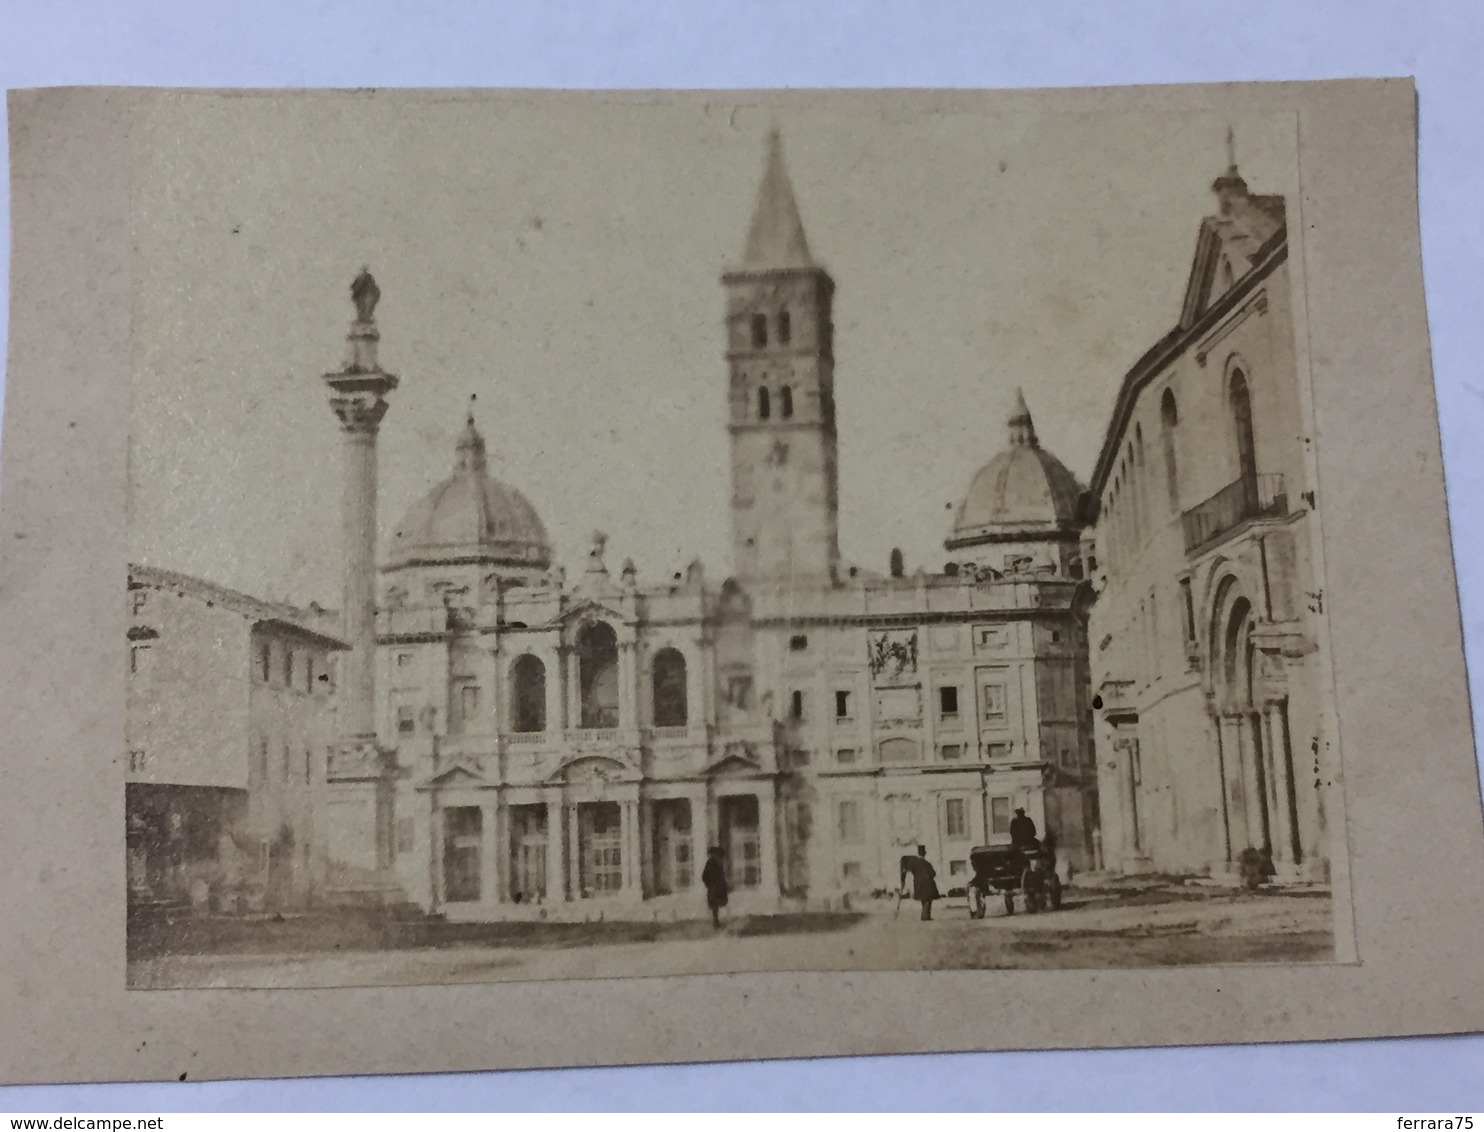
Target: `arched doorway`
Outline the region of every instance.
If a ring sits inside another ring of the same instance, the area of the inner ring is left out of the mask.
[[[579,727],[587,729],[613,728],[618,726],[619,709],[618,654],[616,635],[612,627],[603,622],[594,622],[583,627],[577,641],[580,695]]]
[[[1255,639],[1255,610],[1235,578],[1228,578],[1220,588],[1213,623],[1213,649],[1218,755],[1223,783],[1222,801],[1228,860],[1235,860],[1245,848],[1253,848],[1272,854],[1275,846],[1275,770],[1258,682],[1260,669],[1259,654]]]

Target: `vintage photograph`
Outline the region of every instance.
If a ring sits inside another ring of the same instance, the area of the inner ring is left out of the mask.
[[[122,737],[130,988],[331,987],[753,972],[1351,963],[1345,834],[1304,315],[1295,114],[953,112],[826,99],[779,108],[733,100],[180,96],[159,98],[141,114],[133,190],[135,278],[129,466],[127,734]]]

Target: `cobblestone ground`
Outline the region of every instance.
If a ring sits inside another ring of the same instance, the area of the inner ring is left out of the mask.
[[[1327,889],[1295,889],[1249,894],[1208,886],[1153,879],[1094,889],[1070,888],[1064,909],[1050,914],[1006,916],[998,905],[986,920],[970,920],[962,899],[941,902],[931,922],[920,922],[918,906],[883,900],[869,902],[850,915],[753,917],[731,921],[719,933],[700,920],[670,924],[494,925],[439,947],[378,948],[320,940],[308,947],[301,931],[292,946],[271,928],[214,950],[156,935],[146,954],[136,948],[129,962],[129,983],[137,988],[387,985],[779,971],[937,969],[1111,968],[1203,964],[1324,962],[1334,960],[1333,902]]]

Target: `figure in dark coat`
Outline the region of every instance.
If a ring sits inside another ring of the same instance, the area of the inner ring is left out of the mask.
[[[707,903],[715,928],[721,928],[720,909],[726,906],[728,901],[728,888],[720,847],[711,847],[708,851],[708,859],[703,869],[701,879],[707,893]]]
[[[940,897],[935,878],[935,869],[927,859],[925,846],[918,845],[916,856],[905,856],[901,858],[901,885],[905,888],[909,874],[912,879],[912,898],[921,904],[921,918],[924,922],[931,920],[932,902]]]
[[[1036,842],[1037,829],[1033,820],[1027,816],[1023,808],[1017,808],[1010,824],[1009,830],[1012,848],[1022,849],[1034,846]]]

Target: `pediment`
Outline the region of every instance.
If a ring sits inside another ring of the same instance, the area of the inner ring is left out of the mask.
[[[545,780],[551,784],[588,785],[600,786],[608,784],[636,782],[640,776],[637,769],[622,760],[602,755],[579,755],[564,762]]]
[[[1202,222],[1190,276],[1187,285],[1180,321],[1182,326],[1192,326],[1210,305],[1217,280],[1218,270],[1224,254],[1224,242],[1218,230],[1217,223],[1212,217]]]
[[[489,781],[481,771],[477,762],[461,759],[427,778],[418,788],[423,790],[467,786],[481,786],[490,785]]]
[[[763,764],[752,745],[741,742],[729,743],[717,758],[706,766],[704,774],[709,777],[741,776],[761,773],[764,769]]]
[[[622,623],[628,619],[623,611],[608,603],[589,598],[577,601],[567,607],[547,623],[547,627],[567,627],[587,621],[608,621]]]

